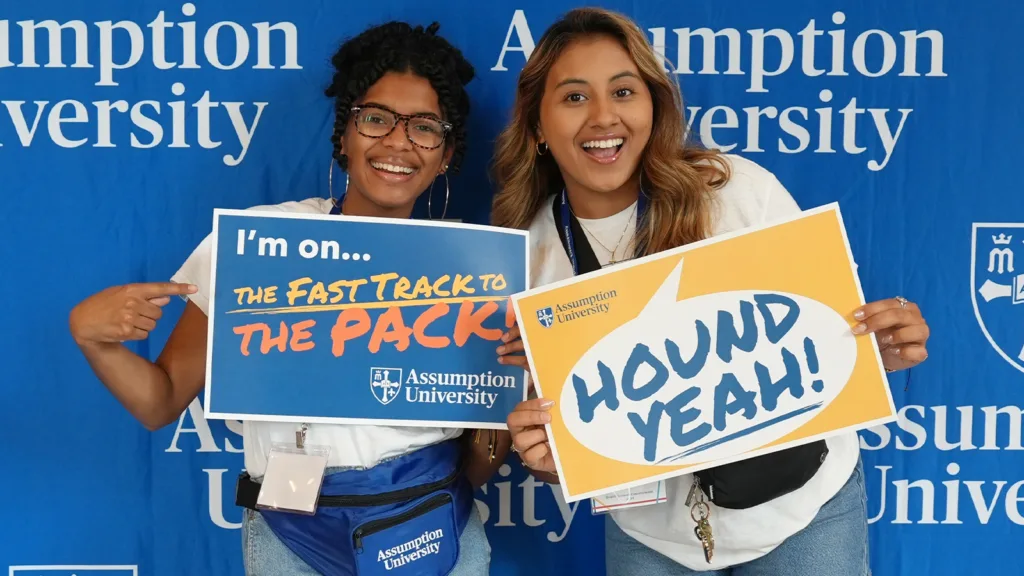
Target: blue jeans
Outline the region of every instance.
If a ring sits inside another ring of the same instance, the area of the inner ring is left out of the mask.
[[[607,576],[870,576],[868,553],[868,530],[863,465],[859,462],[847,483],[820,511],[806,528],[785,540],[780,546],[761,558],[722,570],[704,571],[693,571],[642,544],[621,530],[611,518],[606,518],[606,557]]]
[[[279,540],[259,513],[250,509],[244,509],[242,530],[244,567],[246,576],[271,576],[315,575],[318,573],[296,555]],[[460,554],[457,563],[449,576],[488,576],[491,551],[488,539],[477,509],[474,505],[466,526],[460,538]]]

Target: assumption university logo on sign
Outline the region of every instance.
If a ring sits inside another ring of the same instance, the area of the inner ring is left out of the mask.
[[[553,310],[549,307],[536,311],[537,317],[539,322],[543,327],[548,328],[552,326],[554,322]]]
[[[402,369],[394,368],[376,368],[371,368],[371,391],[376,399],[382,404],[387,405],[397,396],[402,384]]]
[[[972,277],[972,299],[977,320],[988,341],[1003,358],[1024,373],[1024,223],[975,223],[973,228]]]

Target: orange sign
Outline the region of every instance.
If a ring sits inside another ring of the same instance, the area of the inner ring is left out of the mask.
[[[874,336],[854,336],[852,312],[865,303],[838,206],[832,204],[775,224],[732,233],[519,294],[513,299],[539,396],[556,400],[548,432],[566,501],[575,501],[818,440],[844,431],[865,428],[895,420],[895,410]]]

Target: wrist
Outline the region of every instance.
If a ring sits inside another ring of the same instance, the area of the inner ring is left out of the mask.
[[[82,351],[87,353],[92,352],[101,352],[110,349],[119,345],[119,343],[105,342],[99,341],[73,332],[72,336],[76,344]]]
[[[82,328],[79,322],[78,313],[78,309],[77,307],[71,310],[68,320],[69,326],[69,330],[73,339],[78,346],[83,348],[88,346],[92,341],[82,333]]]

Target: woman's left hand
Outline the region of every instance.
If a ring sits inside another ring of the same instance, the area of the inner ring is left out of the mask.
[[[930,334],[930,330],[917,305],[902,298],[898,297],[869,303],[854,312],[854,316],[859,322],[853,329],[854,333],[859,335],[875,333],[879,346],[884,366],[889,371],[898,371],[913,367],[924,361],[928,356],[926,344]]]

